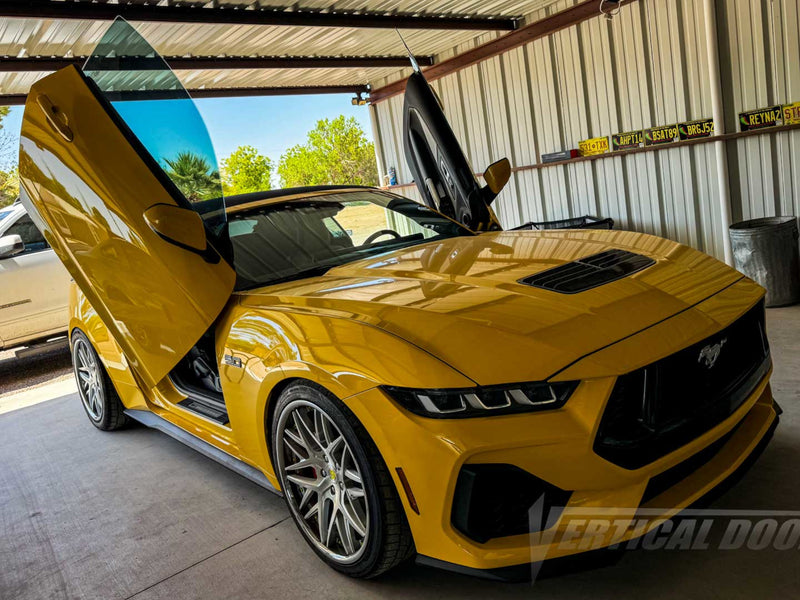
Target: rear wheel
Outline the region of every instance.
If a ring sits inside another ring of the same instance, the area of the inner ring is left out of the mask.
[[[374,577],[394,567],[412,555],[414,551],[413,542],[404,511],[389,473],[376,447],[354,415],[342,404],[314,385],[297,384],[288,388],[277,401],[272,431],[274,458],[286,501],[294,520],[308,544],[331,567],[350,576],[366,578]]]
[[[124,413],[124,407],[97,354],[87,336],[79,330],[75,330],[71,337],[71,346],[73,365],[79,395],[86,413],[93,425],[102,430],[117,430],[129,424],[129,418]]]

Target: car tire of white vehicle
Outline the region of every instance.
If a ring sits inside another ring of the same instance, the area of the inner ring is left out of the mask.
[[[390,570],[415,554],[412,537],[403,507],[390,474],[374,443],[356,417],[340,402],[318,386],[306,382],[290,385],[277,399],[272,421],[272,447],[273,460],[290,513],[305,540],[321,559],[334,569],[352,577],[371,578]]]
[[[106,431],[121,429],[129,424],[129,418],[124,412],[124,407],[97,353],[86,335],[81,330],[74,330],[70,338],[73,367],[78,388],[78,393],[86,413],[93,425],[99,429]]]

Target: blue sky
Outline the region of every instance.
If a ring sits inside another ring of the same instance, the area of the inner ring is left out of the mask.
[[[222,160],[241,145],[251,145],[270,158],[277,165],[281,155],[290,147],[304,142],[308,131],[313,129],[319,119],[336,117],[342,114],[355,117],[371,141],[372,137],[367,106],[352,106],[351,101],[352,95],[344,94],[326,95],[285,96],[211,99],[202,99],[195,101],[208,128],[218,160]],[[4,131],[17,136],[21,125],[22,107],[12,107],[11,112],[3,121]]]

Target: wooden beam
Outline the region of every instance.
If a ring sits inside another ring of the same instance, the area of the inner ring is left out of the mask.
[[[425,78],[432,81],[466,68],[513,49],[600,15],[598,0],[586,0],[568,9],[525,26],[515,31],[451,58],[440,62],[429,68],[424,70]],[[370,95],[371,103],[379,102],[404,92],[406,80],[404,79],[373,90]],[[635,0],[622,0],[621,5]]]
[[[225,56],[221,57],[209,56],[168,56],[163,58],[173,70],[283,69],[375,68],[396,67],[410,67],[410,62],[407,56]],[[82,67],[88,57],[84,56],[74,57],[42,56],[24,57],[0,56],[0,72],[50,72],[71,65]],[[109,70],[143,70],[164,68],[159,57],[125,57],[107,60]],[[427,66],[434,65],[432,56],[416,57],[419,63]],[[102,60],[95,59],[94,67],[102,67]]]
[[[250,5],[234,6],[209,6],[138,4],[121,2],[117,4],[83,1],[25,0],[1,0],[0,5],[0,17],[44,18],[82,20],[112,20],[120,16],[130,21],[145,22],[200,23],[312,27],[461,30],[476,30],[480,31],[503,30],[512,31],[517,29],[519,21],[513,17],[489,15],[463,15],[418,13],[410,14],[394,14],[389,12],[288,10]]]

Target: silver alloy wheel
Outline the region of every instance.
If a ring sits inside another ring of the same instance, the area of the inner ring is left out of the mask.
[[[364,552],[370,531],[368,500],[361,472],[353,453],[339,427],[316,405],[304,400],[294,400],[280,413],[277,425],[277,464],[289,505],[305,535],[320,551],[333,560],[342,564],[350,564],[358,560]]]
[[[102,391],[102,382],[99,363],[91,347],[83,338],[79,337],[74,340],[73,346],[73,363],[80,396],[87,412],[92,420],[97,422],[101,421],[103,414]]]

